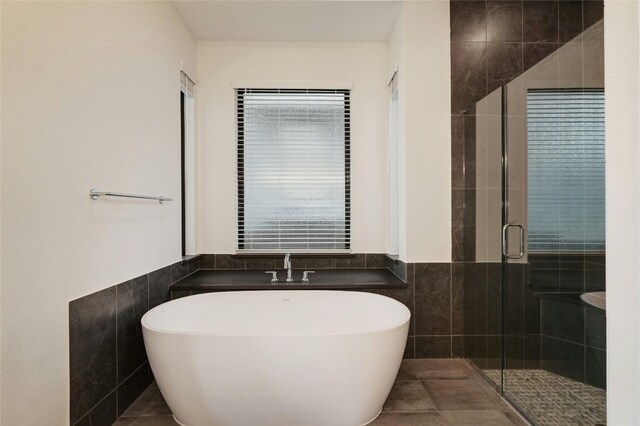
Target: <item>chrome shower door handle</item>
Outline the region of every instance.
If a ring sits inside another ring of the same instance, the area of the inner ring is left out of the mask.
[[[502,235],[502,249],[504,257],[508,259],[519,259],[523,257],[525,248],[524,227],[519,224],[511,223],[503,226]],[[508,245],[507,240],[508,242],[507,234],[509,227],[515,227],[519,228],[520,240],[520,249],[518,255],[513,255],[509,254]]]

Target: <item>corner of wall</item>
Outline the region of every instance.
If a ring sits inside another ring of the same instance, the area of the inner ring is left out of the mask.
[[[404,2],[402,12],[402,48],[404,91],[404,121],[405,196],[404,203],[406,219],[405,232],[406,250],[402,259],[408,262],[451,262],[451,178],[450,53],[449,42],[450,34],[448,1],[429,2]]]

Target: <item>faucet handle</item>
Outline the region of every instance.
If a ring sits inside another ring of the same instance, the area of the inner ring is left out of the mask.
[[[308,274],[312,274],[316,272],[314,271],[303,271],[303,273],[302,282],[307,283],[309,283]]]
[[[279,282],[278,281],[277,275],[277,271],[265,271],[266,274],[272,274],[271,284]]]

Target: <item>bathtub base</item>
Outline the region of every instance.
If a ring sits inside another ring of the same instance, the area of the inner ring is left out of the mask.
[[[372,419],[358,426],[364,426],[368,425],[372,423],[378,418],[382,411],[382,408]],[[172,416],[175,422],[181,426],[190,426],[181,422],[174,416]],[[225,425],[220,425],[223,426]]]
[[[365,426],[372,423],[378,418],[382,411],[382,408],[372,419],[360,426]]]

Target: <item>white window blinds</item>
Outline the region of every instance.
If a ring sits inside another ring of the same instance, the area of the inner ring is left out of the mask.
[[[570,251],[597,251],[605,249],[605,167],[604,134],[604,91],[600,89],[553,90],[529,90],[527,96],[528,191],[528,247],[530,251],[547,252]]]
[[[238,211],[237,243],[239,252],[349,252],[350,245],[350,91],[343,90],[236,89],[237,119],[237,171]]]

